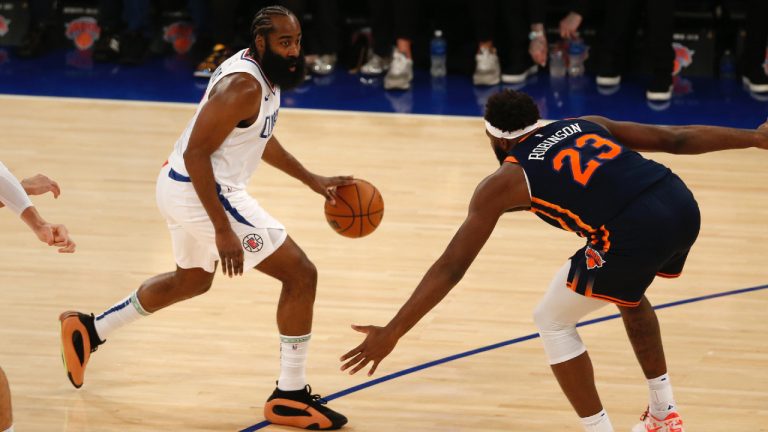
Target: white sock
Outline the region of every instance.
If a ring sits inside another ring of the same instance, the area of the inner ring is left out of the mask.
[[[604,409],[594,415],[580,419],[585,431],[588,432],[614,432],[612,425],[608,416]]]
[[[309,341],[311,337],[311,333],[303,336],[288,336],[280,335],[281,345],[281,373],[278,382],[278,388],[285,391],[300,390],[304,388],[307,383],[306,380],[305,368]]]
[[[134,321],[141,317],[150,315],[150,313],[144,310],[139,301],[137,295],[137,290],[120,302],[96,317],[95,322],[95,326],[97,333],[102,340],[105,340],[113,331]]]
[[[655,378],[648,380],[649,390],[649,412],[658,419],[663,420],[670,412],[675,410],[676,406],[673,395],[671,383],[668,373]]]
[[[9,428],[2,432],[14,432],[14,429],[12,424]]]

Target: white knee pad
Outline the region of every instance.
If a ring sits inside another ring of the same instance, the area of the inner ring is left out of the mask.
[[[576,325],[582,317],[602,307],[608,303],[596,299],[588,298],[574,292],[567,288],[566,281],[570,265],[570,260],[555,275],[544,297],[534,311],[534,321],[539,331],[550,364],[558,364],[577,357],[586,351],[586,347],[582,341],[576,329]]]

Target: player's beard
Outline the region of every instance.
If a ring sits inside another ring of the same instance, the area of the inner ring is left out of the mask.
[[[265,44],[265,51],[260,63],[268,79],[283,90],[290,90],[300,85],[304,80],[306,71],[305,64],[304,53],[299,51],[299,55],[294,57],[283,57],[270,49],[269,44]],[[293,71],[289,69],[295,67]]]
[[[494,144],[492,144],[493,150],[498,161],[499,161],[500,165],[503,164],[508,155],[509,154],[502,149]]]

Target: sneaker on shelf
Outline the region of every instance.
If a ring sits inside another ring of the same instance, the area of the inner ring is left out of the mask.
[[[80,388],[84,382],[85,369],[90,358],[90,354],[96,351],[99,345],[103,344],[105,341],[100,340],[95,328],[93,315],[88,315],[74,311],[68,311],[61,314],[59,318],[61,330],[61,346],[62,358],[67,375],[70,381],[76,388]]]
[[[484,47],[475,55],[476,67],[473,76],[473,84],[477,86],[490,86],[499,84],[501,72],[499,60],[495,50]]]
[[[332,73],[335,69],[337,58],[336,54],[325,54],[321,55],[318,55],[314,60],[309,66],[309,70],[313,73],[317,75],[328,75]]]
[[[671,99],[673,86],[672,81],[672,75],[658,75],[653,77],[650,84],[647,89],[646,96],[649,101],[667,101]]]
[[[99,39],[94,43],[93,54],[93,59],[98,62],[112,62],[117,60],[120,56],[120,36],[112,31],[103,30]]]
[[[388,90],[396,89],[401,90],[405,90],[409,89],[413,78],[413,63],[412,59],[407,58],[405,54],[395,49],[392,59],[389,70],[384,79],[384,88]]]
[[[386,58],[373,54],[367,62],[361,67],[360,71],[363,75],[374,76],[383,74],[384,72],[388,70],[391,62],[391,58]]]
[[[663,419],[659,419],[654,416],[647,410],[641,415],[640,420],[631,430],[631,432],[684,432],[684,428],[682,419],[677,411],[672,411]]]
[[[265,418],[273,424],[289,426],[312,430],[337,430],[347,423],[347,418],[341,414],[332,410],[326,406],[327,401],[317,394],[313,395],[310,386],[306,385],[304,389],[292,391],[286,391],[276,388],[268,399],[264,409]]]
[[[193,74],[195,77],[206,78],[210,78],[213,73],[226,59],[232,55],[232,51],[224,44],[216,44],[213,48],[212,52],[197,66]]]
[[[744,74],[742,78],[743,82],[752,93],[764,93],[768,92],[768,76],[762,68],[756,68],[755,70],[749,73]]]
[[[501,76],[501,81],[506,84],[520,84],[526,81],[528,77],[537,73],[538,71],[538,65],[531,65],[521,70],[518,68],[511,68],[503,72]]]

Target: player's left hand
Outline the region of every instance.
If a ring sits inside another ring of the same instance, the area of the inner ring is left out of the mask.
[[[328,177],[317,175],[313,175],[311,184],[309,185],[312,190],[324,196],[329,201],[331,205],[335,205],[335,195],[336,187],[346,185],[353,184],[354,180],[353,176],[340,176]]]
[[[57,199],[60,194],[60,187],[55,181],[42,174],[37,174],[37,175],[22,180],[21,184],[25,191],[29,195],[41,195],[50,191],[53,195]]]
[[[379,364],[393,350],[399,340],[386,327],[352,325],[353,329],[359,332],[367,334],[366,338],[362,343],[352,350],[343,355],[339,360],[344,363],[339,370],[343,371],[352,368],[349,372],[352,375],[364,368],[371,362],[374,362],[367,375],[372,376]]]

